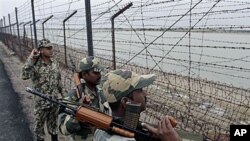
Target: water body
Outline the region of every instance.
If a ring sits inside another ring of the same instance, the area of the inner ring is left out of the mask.
[[[115,39],[116,57],[120,59],[129,60],[129,63],[135,63],[149,68],[153,68],[182,75],[189,76],[189,71],[191,77],[206,79],[245,88],[250,88],[249,84],[250,82],[250,44],[249,37],[250,33],[245,33],[207,32],[191,32],[189,39],[189,33],[185,32],[161,31],[129,31],[115,30]],[[93,45],[95,54],[100,54],[109,56],[110,59],[112,55],[112,44],[111,31],[109,30],[93,29]],[[66,31],[67,35],[67,45],[70,47],[87,49],[87,38],[85,29],[81,31],[71,29]],[[54,42],[59,44],[63,44],[63,34],[62,30],[54,29],[55,30],[49,29],[46,36]],[[41,37],[42,34],[37,34]]]

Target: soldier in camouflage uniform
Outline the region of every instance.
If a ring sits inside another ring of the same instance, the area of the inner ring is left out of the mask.
[[[52,45],[48,39],[42,39],[39,43],[38,49],[33,49],[22,68],[22,80],[30,79],[32,80],[33,86],[35,89],[43,93],[56,97],[62,97],[62,90],[61,75],[59,69],[59,65],[56,60],[52,58],[53,53],[52,49]],[[38,97],[34,97],[35,106],[34,110],[35,118],[35,126],[34,130],[35,136],[35,140],[39,141],[43,141],[45,133],[44,131],[45,121],[46,123],[48,132],[51,136],[51,141],[57,141],[57,107],[48,101],[45,100]]]
[[[75,102],[87,104],[90,106],[100,110],[100,111],[105,112],[109,110],[109,107],[103,94],[101,91],[101,89],[96,86],[100,83],[101,77],[101,72],[103,68],[99,63],[98,59],[92,56],[89,57],[85,58],[84,58],[80,61],[77,68],[77,72],[79,73],[79,77],[81,78],[84,83],[80,86],[82,86],[83,93],[79,95],[76,89],[71,90],[68,94],[64,99],[69,102],[75,103]],[[64,113],[59,114],[59,129],[63,135],[71,135],[71,140],[76,141],[92,141],[93,137],[93,131],[92,127],[85,123],[81,123],[76,120],[72,117],[71,116]]]
[[[141,104],[141,111],[144,111],[146,108],[146,98],[147,92],[143,88],[148,86],[148,85],[152,84],[156,77],[154,74],[144,75],[139,75],[131,71],[123,70],[117,70],[107,73],[103,78],[102,85],[102,89],[112,111],[112,115],[120,124],[124,124],[125,111],[127,106],[127,102],[134,104]],[[158,127],[152,127],[144,123],[141,125],[145,128],[149,130],[152,134],[154,138],[150,140],[158,141],[178,141],[180,140],[178,135],[172,126],[167,116],[159,122]],[[112,135],[102,130],[97,129],[94,135],[94,141],[136,141],[141,140],[146,141],[150,139],[147,138],[128,138],[117,135]]]

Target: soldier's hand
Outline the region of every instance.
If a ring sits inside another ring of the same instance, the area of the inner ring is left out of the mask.
[[[92,101],[94,98],[91,96],[85,95],[83,98],[83,103],[89,105],[91,105]]]
[[[68,131],[68,132],[73,133],[74,133],[80,130],[81,128],[81,127],[78,121],[72,118],[70,118],[66,123],[66,127]]]
[[[40,53],[41,52],[36,49],[33,49],[32,52],[31,52],[29,57],[33,59],[37,59],[39,57]]]
[[[160,122],[159,120],[158,127],[156,128],[144,123],[141,125],[145,128],[148,129],[149,132],[152,133],[153,137],[157,139],[160,139],[162,141],[178,141],[180,140],[179,136],[175,130],[172,126],[168,117],[169,116],[165,116]]]

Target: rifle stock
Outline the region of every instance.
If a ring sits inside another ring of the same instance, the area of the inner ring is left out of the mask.
[[[81,82],[79,77],[79,73],[74,72],[73,77],[74,81],[77,87],[78,86],[82,83]]]
[[[83,90],[82,85],[79,74],[76,69],[76,67],[70,55],[69,54],[69,59],[71,63],[72,68],[71,66],[71,68],[73,73],[73,79],[75,83],[76,87],[77,97],[80,98],[82,97]]]
[[[147,138],[151,138],[151,135],[147,133],[134,129],[124,126],[115,122],[114,123],[113,117],[103,113],[99,112],[91,107],[86,106],[82,105],[77,107],[73,107],[68,105],[61,101],[46,94],[41,93],[34,89],[27,87],[26,86],[26,91],[30,93],[40,97],[47,100],[60,106],[64,109],[66,113],[71,115],[77,120],[84,123],[87,123],[95,127],[106,131],[110,131],[119,135],[130,138],[134,138],[136,135],[139,136],[143,136]],[[173,119],[169,118],[173,127],[177,126],[176,125],[176,121],[173,117]]]

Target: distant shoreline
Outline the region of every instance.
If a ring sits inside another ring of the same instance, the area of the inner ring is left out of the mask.
[[[213,28],[207,28],[209,29],[201,28],[203,29],[197,28],[195,28],[190,31],[192,32],[198,32],[196,33],[200,32],[203,33],[201,32],[212,33],[240,33],[249,34],[250,32],[250,30],[228,30]],[[132,30],[141,31],[164,31],[168,29],[166,28],[133,28],[135,29],[127,28],[115,28],[115,31],[134,31]],[[168,30],[171,32],[188,32],[189,30],[189,28],[173,28]],[[111,28],[92,28],[92,30],[97,30],[110,31],[111,33]],[[87,29],[74,28],[69,29],[73,31],[85,30]],[[48,28],[45,30],[61,30],[61,28]],[[40,30],[42,29],[38,29],[36,30]]]
[[[195,28],[190,31],[192,32],[203,32],[220,33],[250,33],[250,30],[226,30],[222,29],[210,28],[206,29],[202,28],[203,29],[199,28]],[[166,28],[156,28],[158,29],[152,28],[135,28],[136,31],[164,31],[168,29]],[[189,30],[189,28],[171,28],[173,29],[169,29],[169,31],[174,32],[188,32]],[[132,29],[130,28],[117,28],[114,30],[119,31],[132,31]],[[108,28],[98,28],[98,30],[103,30],[103,29],[107,30],[111,30]],[[95,29],[97,29],[96,27]]]

